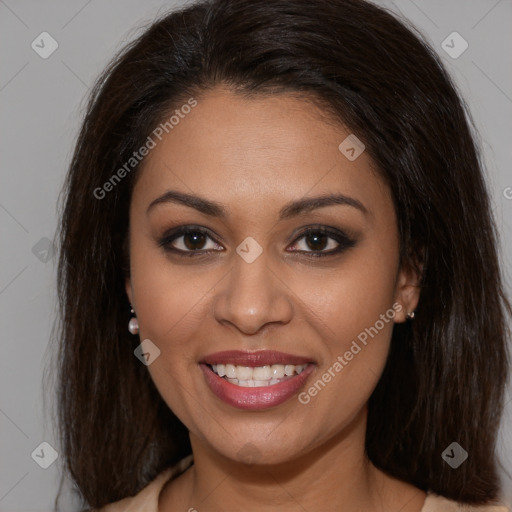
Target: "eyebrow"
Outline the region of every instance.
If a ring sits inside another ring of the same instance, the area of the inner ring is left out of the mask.
[[[350,206],[359,210],[367,216],[369,213],[365,206],[358,200],[354,198],[340,194],[328,194],[314,197],[308,197],[287,203],[279,212],[279,220],[285,220],[316,209],[333,205],[343,205]],[[152,208],[160,204],[171,203],[180,204],[194,209],[206,215],[223,219],[227,218],[227,211],[221,204],[201,197],[173,190],[169,190],[161,196],[152,201],[148,207],[146,213],[148,214]]]

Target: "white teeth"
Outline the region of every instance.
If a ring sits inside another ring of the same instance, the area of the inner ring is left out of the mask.
[[[236,366],[236,378],[242,381],[253,379],[253,368],[249,367],[240,366]]]
[[[261,367],[252,368],[253,372],[252,378],[255,380],[270,380],[271,376],[271,373],[270,366],[265,366]]]
[[[226,364],[225,367],[225,369],[226,377],[231,378],[237,378],[236,368],[234,365],[230,364]]]
[[[280,379],[260,380],[247,380],[229,379],[225,379],[231,383],[237,385],[241,387],[264,387],[269,386],[280,383],[288,377],[284,379]]]
[[[295,366],[293,365],[286,365],[284,368],[285,375],[290,376],[295,372]]]
[[[218,375],[225,378],[229,382],[244,387],[255,387],[272,385],[280,382],[284,379],[288,378],[296,374],[300,374],[306,368],[307,364],[301,365],[285,365],[279,364],[271,365],[267,365],[259,367],[251,367],[229,364],[219,364],[215,365],[211,365],[213,371]]]
[[[279,365],[272,365],[271,368],[271,373],[273,378],[276,379],[283,378],[285,375],[285,369],[284,365],[277,364]]]

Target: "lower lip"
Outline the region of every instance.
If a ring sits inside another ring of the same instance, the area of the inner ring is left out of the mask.
[[[227,381],[213,372],[207,364],[199,364],[203,372],[210,388],[216,396],[226,403],[239,409],[250,410],[262,410],[279,405],[287,401],[298,392],[314,369],[314,365],[310,364],[299,374],[280,383],[269,386],[257,387],[244,387],[238,386]]]

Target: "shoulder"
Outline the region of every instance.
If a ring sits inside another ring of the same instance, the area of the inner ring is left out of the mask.
[[[426,500],[421,512],[512,512],[509,508],[501,504],[471,505],[466,504],[454,501],[438,495],[434,493],[428,493]]]
[[[193,462],[193,457],[190,455],[183,459],[175,466],[168,468],[157,475],[154,479],[135,495],[128,497],[107,505],[98,509],[92,509],[86,512],[158,512],[158,502],[160,493],[165,484],[170,480],[178,476],[186,470]]]

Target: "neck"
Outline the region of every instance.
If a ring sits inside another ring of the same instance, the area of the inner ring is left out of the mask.
[[[191,433],[190,437],[194,455],[194,465],[182,477],[181,492],[170,493],[161,502],[161,512],[173,512],[179,502],[180,510],[221,512],[227,510],[237,510],[265,512],[278,510],[284,512],[300,510],[325,510],[382,512],[389,510],[400,510],[404,512],[420,512],[425,500],[425,493],[410,485],[385,475],[370,462],[365,453],[366,409],[347,428],[319,446],[314,446],[294,459],[279,464],[267,465],[258,464],[248,465],[221,456]]]

